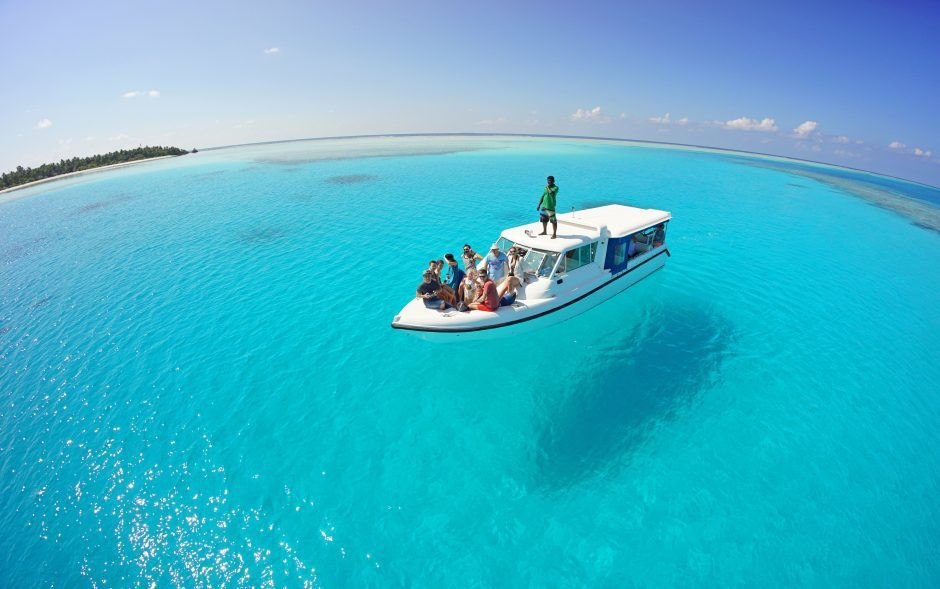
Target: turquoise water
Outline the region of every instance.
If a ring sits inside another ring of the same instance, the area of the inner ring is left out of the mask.
[[[434,137],[302,142],[224,149],[56,182],[22,191],[0,206],[0,586],[271,586],[378,587],[791,585],[936,586],[940,580],[940,234],[851,193],[866,176],[838,170],[840,185],[738,156],[610,142],[536,139]],[[616,298],[570,321],[514,338],[441,346],[389,329],[389,320],[408,300],[427,261],[468,241],[482,250],[504,227],[530,221],[546,173],[558,178],[561,210],[613,202],[671,210],[670,258],[666,268]],[[910,185],[879,178],[898,195]],[[913,198],[937,198],[921,185]]]

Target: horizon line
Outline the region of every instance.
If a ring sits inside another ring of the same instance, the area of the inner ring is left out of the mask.
[[[344,139],[360,139],[390,137],[436,137],[459,136],[494,137],[518,137],[591,140],[625,142],[697,149],[782,159],[802,163],[841,169],[877,176],[921,186],[933,190],[940,191],[940,186],[879,172],[837,164],[789,156],[735,149],[693,144],[677,143],[661,141],[597,136],[550,134],[494,132],[416,132],[414,133],[384,133],[326,136],[285,139],[251,142],[214,146],[203,148],[193,148],[199,151],[209,151],[229,148],[309,141],[320,141]]]

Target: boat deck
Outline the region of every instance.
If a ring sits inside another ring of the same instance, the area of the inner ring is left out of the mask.
[[[549,235],[540,235],[543,225],[538,221],[504,230],[501,235],[505,239],[527,247],[545,251],[556,252],[578,247],[603,237],[600,233],[605,230],[608,236],[619,237],[631,234],[656,224],[663,223],[670,219],[670,212],[654,209],[645,209],[615,204],[561,214],[557,215],[558,222],[557,239],[551,239]],[[553,230],[550,224],[547,231]]]

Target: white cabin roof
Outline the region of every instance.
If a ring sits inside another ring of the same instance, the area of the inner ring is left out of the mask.
[[[601,237],[601,229],[606,226],[609,237],[623,237],[669,220],[672,215],[667,211],[639,208],[616,204],[557,214],[558,224],[557,239],[552,239],[548,236],[538,236],[543,227],[539,221],[503,230],[501,237],[527,247],[548,251],[559,252],[595,241]],[[548,232],[552,229],[549,223]]]

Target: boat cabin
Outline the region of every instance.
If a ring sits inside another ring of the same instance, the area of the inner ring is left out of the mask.
[[[536,222],[503,231],[498,242],[501,251],[508,251],[512,245],[527,251],[522,261],[527,295],[541,296],[554,285],[561,284],[566,280],[587,283],[592,282],[602,274],[619,274],[639,265],[654,255],[665,251],[666,229],[671,216],[669,212],[652,209],[644,209],[614,204],[557,215],[558,223],[557,239],[552,239],[547,235],[539,235],[542,229],[541,222]],[[537,288],[539,282],[544,282],[545,289]]]

